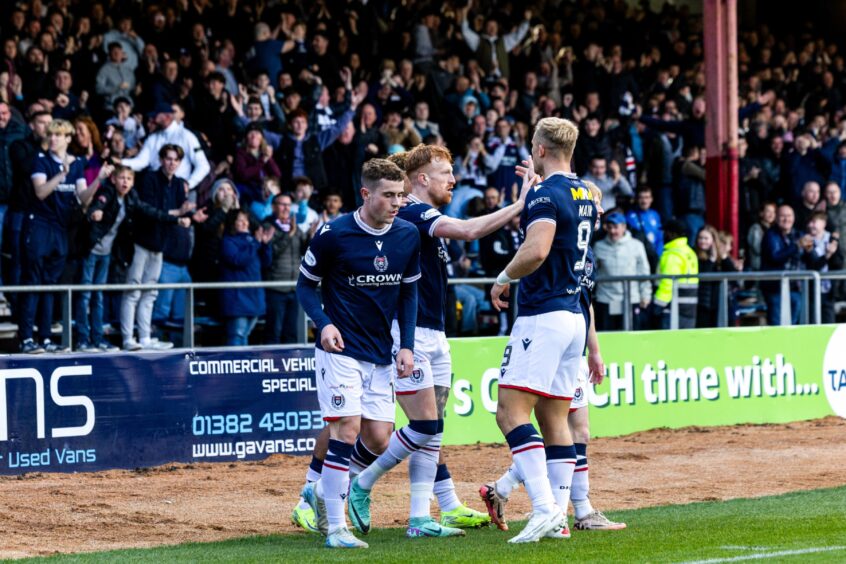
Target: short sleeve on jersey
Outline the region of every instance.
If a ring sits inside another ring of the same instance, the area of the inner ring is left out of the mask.
[[[422,203],[414,203],[410,205],[406,213],[401,214],[402,218],[414,223],[421,232],[426,232],[429,236],[434,238],[434,231],[438,222],[444,217],[440,211],[428,204]]]
[[[39,153],[33,164],[33,167],[31,175],[31,179],[46,179],[52,176],[50,168],[50,158],[43,153]]]
[[[531,190],[526,199],[526,231],[534,223],[540,221],[556,224],[557,210],[554,202],[548,189],[545,189],[541,183]]]
[[[332,243],[333,235],[330,224],[325,224],[317,233],[317,234],[312,240],[302,260],[300,267],[300,271],[305,277],[314,282],[320,282],[330,267],[332,261],[333,245]]]

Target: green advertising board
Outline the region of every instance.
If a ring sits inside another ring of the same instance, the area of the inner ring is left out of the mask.
[[[821,326],[614,333],[600,334],[600,344],[606,367],[606,380],[599,386],[588,386],[592,435],[613,436],[662,427],[708,426],[747,423],[779,423],[823,417],[835,413],[846,418],[846,326]],[[447,407],[444,444],[466,444],[478,442],[501,442],[503,438],[495,422],[497,384],[502,356],[507,338],[450,339],[454,374],[452,393]]]

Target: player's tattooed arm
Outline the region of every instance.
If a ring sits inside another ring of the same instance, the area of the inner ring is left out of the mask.
[[[449,396],[450,388],[448,387],[435,385],[434,387],[438,417],[440,419],[444,418],[445,409],[447,401]]]

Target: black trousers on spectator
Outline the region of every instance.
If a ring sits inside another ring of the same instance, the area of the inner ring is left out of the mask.
[[[47,286],[57,284],[64,271],[68,252],[67,231],[54,225],[47,220],[31,216],[24,229],[24,249],[22,273],[22,285]],[[54,294],[50,292],[24,294],[22,298],[23,303],[19,333],[21,340],[33,338],[33,326],[37,323],[41,341],[50,338],[53,315],[53,304]]]

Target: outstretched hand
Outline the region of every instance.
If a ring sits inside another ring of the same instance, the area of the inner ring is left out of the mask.
[[[543,180],[535,171],[533,162],[531,156],[526,160],[522,161],[522,166],[518,165],[516,167],[516,173],[518,177],[522,178],[522,184],[520,192],[520,200],[524,201],[530,189]]]

